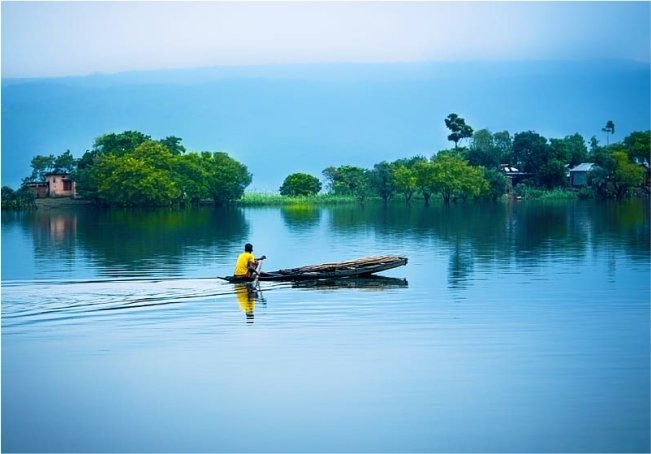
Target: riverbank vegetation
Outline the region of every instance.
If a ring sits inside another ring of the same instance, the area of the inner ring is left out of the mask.
[[[2,209],[11,210],[27,210],[36,208],[35,200],[36,200],[35,194],[28,188],[24,186],[17,190],[14,190],[7,186],[2,186],[1,191]]]
[[[649,162],[651,151],[651,131],[635,131],[621,141],[601,146],[595,136],[587,144],[580,134],[548,139],[533,131],[519,132],[512,136],[508,131],[492,132],[486,129],[475,131],[458,114],[450,114],[445,120],[453,148],[438,151],[429,157],[419,155],[390,162],[382,161],[369,168],[346,165],[328,167],[321,172],[325,185],[315,176],[300,172],[288,174],[277,194],[248,194],[244,191],[253,179],[247,167],[224,152],[186,152],[180,138],[171,136],[158,141],[136,130],[102,135],[77,161],[68,150],[60,156],[37,156],[32,159],[32,173],[24,182],[39,182],[47,172],[67,172],[76,184],[77,195],[98,204],[113,206],[152,206],[195,205],[208,201],[218,205],[236,202],[245,205],[331,204],[378,199],[386,203],[392,200],[403,200],[406,204],[421,199],[426,206],[434,196],[446,203],[483,199],[494,201],[507,195],[522,198],[622,198],[649,195]],[[2,188],[2,208],[21,208],[31,206],[25,191]],[[570,185],[569,170],[582,163],[591,163],[592,167],[580,187]],[[615,124],[609,120],[603,129],[609,143],[615,132]]]
[[[356,203],[356,198],[349,196],[335,195],[330,193],[324,194],[317,194],[297,196],[287,196],[271,193],[245,193],[236,203],[243,206],[290,206],[313,205],[339,205]]]

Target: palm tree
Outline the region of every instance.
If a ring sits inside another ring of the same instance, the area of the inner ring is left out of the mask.
[[[610,134],[614,134],[615,130],[615,126],[613,121],[609,120],[604,128],[602,128],[602,131],[606,132],[607,141],[607,145],[609,145],[609,136]]]

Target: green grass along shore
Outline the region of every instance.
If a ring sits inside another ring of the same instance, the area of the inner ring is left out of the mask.
[[[329,194],[321,194],[309,196],[284,196],[272,193],[246,193],[242,198],[235,202],[235,205],[244,206],[285,206],[338,205],[359,203],[356,197],[350,196],[340,196]],[[559,189],[555,190],[538,190],[531,189],[520,195],[522,199],[535,200],[571,200],[579,198],[579,192],[570,190]],[[45,198],[36,200],[37,208],[48,209],[87,206],[92,206],[92,202],[80,199],[66,198]],[[414,195],[411,204],[423,203],[422,197]],[[391,203],[404,203],[402,197],[397,196],[392,199]],[[373,196],[364,200],[368,201],[382,201],[379,197]],[[434,197],[431,203],[436,204],[438,199]],[[207,201],[203,204],[213,204]],[[505,194],[504,199],[509,199]]]

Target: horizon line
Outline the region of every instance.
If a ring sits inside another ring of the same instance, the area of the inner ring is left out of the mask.
[[[40,75],[36,76],[28,75],[8,76],[0,75],[0,81],[27,81],[101,77],[105,77],[151,73],[211,70],[255,69],[289,67],[349,66],[396,66],[448,64],[506,64],[529,63],[578,63],[617,62],[630,63],[651,68],[651,61],[645,61],[629,58],[596,58],[564,58],[554,59],[550,58],[528,59],[469,59],[447,60],[412,60],[390,61],[342,61],[320,62],[292,62],[270,63],[232,64],[223,64],[200,66],[174,67],[164,67],[144,69],[130,69],[109,72],[97,71],[88,73]]]

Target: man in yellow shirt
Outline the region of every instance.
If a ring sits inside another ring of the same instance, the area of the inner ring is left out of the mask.
[[[256,260],[253,254],[253,248],[252,244],[248,243],[245,246],[245,251],[239,255],[236,264],[234,274],[237,277],[251,277],[257,274],[258,270],[259,262],[267,257],[263,256]]]

